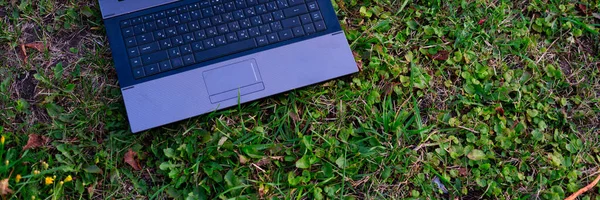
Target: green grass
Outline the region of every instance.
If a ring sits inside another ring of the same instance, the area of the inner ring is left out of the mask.
[[[406,198],[429,199],[481,198],[490,199],[561,199],[589,183],[600,172],[600,20],[592,14],[600,12],[600,0],[562,1],[523,0],[513,1],[472,0],[452,1],[366,0],[340,0],[333,3],[362,71],[354,75],[190,119],[136,135],[130,134],[124,108],[103,25],[96,1],[0,0],[0,134],[5,137],[0,153],[0,179],[7,179],[12,193],[4,197],[18,199],[132,199],[282,198],[291,199],[402,199]],[[36,148],[23,150],[31,133],[50,138],[48,143]],[[136,153],[142,170],[135,170],[123,160],[130,149]],[[40,52],[26,47],[27,57],[22,56],[21,45],[39,41],[47,47]],[[600,199],[600,185],[583,195],[581,199]],[[69,174],[74,181],[63,182]],[[45,185],[46,178],[56,179]]]

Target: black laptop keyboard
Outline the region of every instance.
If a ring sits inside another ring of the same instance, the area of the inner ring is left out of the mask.
[[[134,77],[138,79],[232,54],[326,30],[325,24],[317,2],[312,0],[204,0],[203,1],[147,15],[126,20],[120,22]]]

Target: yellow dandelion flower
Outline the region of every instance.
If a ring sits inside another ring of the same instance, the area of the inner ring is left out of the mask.
[[[54,178],[50,177],[46,177],[45,180],[45,185],[48,185],[53,184],[54,180]]]
[[[18,183],[19,183],[21,178],[22,178],[20,174],[17,174],[15,178],[15,182]]]
[[[59,185],[63,185],[64,183],[65,182],[61,181],[60,180]]]
[[[64,180],[64,182],[71,182],[73,179],[71,175],[68,175]]]
[[[5,142],[5,137],[2,135],[0,138],[0,143],[3,145]]]

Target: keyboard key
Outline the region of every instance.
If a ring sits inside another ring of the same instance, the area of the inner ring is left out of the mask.
[[[194,33],[189,33],[187,34],[186,34],[182,36],[184,41],[184,43],[190,43],[195,41],[195,38]]]
[[[229,55],[247,50],[252,49],[257,47],[257,45],[254,39],[248,39],[250,40],[246,40],[228,44],[219,48],[211,49],[207,50],[197,53],[194,54],[196,63],[197,62],[202,62],[216,58]]]
[[[193,53],[191,46],[189,44],[185,44],[187,45],[184,45],[180,47],[180,52],[183,54],[181,55],[185,55]]]
[[[217,28],[217,30],[219,34],[224,34],[229,33],[229,29],[227,24],[222,24],[224,25],[219,25]]]
[[[252,25],[249,19],[244,19],[240,21],[241,28],[248,28],[252,26]]]
[[[140,53],[143,54],[147,54],[155,52],[159,50],[160,50],[160,48],[158,42],[154,42],[149,44],[139,46]]]
[[[142,23],[143,21],[144,20],[140,17],[135,18],[131,19],[131,24],[133,25],[137,25]]]
[[[173,16],[178,14],[177,9],[173,8],[174,9],[170,9],[166,11],[166,15],[169,16]]]
[[[184,66],[183,59],[182,61],[181,57],[176,57],[178,58],[171,59],[171,62],[172,66],[174,69],[179,68]]]
[[[256,43],[257,41],[258,46],[264,46],[268,44],[268,40],[267,40],[266,36],[260,36],[256,38]]]
[[[133,70],[133,75],[135,79],[143,78],[145,75],[144,70],[145,69],[141,67]]]
[[[154,15],[155,19],[165,18],[166,16],[166,14],[163,10],[162,12],[156,13]]]
[[[210,17],[214,15],[214,13],[211,7],[206,7],[208,8],[203,8],[202,11],[202,15],[205,17]]]
[[[165,60],[167,61],[163,61],[159,63],[160,71],[164,71],[163,72],[171,69],[172,68],[171,63],[169,60]]]
[[[258,4],[258,1],[256,0],[246,0],[246,4],[249,6],[254,6]]]
[[[236,21],[229,23],[229,27],[230,31],[237,31],[241,29],[241,28],[238,22]]]
[[[238,9],[242,9],[246,7],[246,5],[245,0],[235,0],[236,8]]]
[[[232,2],[228,2],[224,4],[225,10],[226,12],[230,12],[235,10],[235,2],[231,1]]]
[[[179,17],[181,21],[181,23],[186,23],[190,21],[191,21],[191,17],[189,13],[183,13],[179,15]]]
[[[210,19],[206,18],[201,20],[200,19],[200,24],[202,28],[206,28],[212,26],[212,22],[211,24]]]
[[[141,57],[144,64],[147,65],[155,63],[168,59],[168,55],[166,51],[158,51],[160,52],[151,53],[153,54],[144,55]]]
[[[262,20],[260,16],[255,16],[250,19],[250,20],[253,26],[257,26],[262,24]]]
[[[248,30],[249,34],[251,37],[255,37],[260,36],[260,32],[258,27],[253,27]]]
[[[170,39],[165,39],[160,41],[159,41],[161,49],[165,49],[169,48],[173,46]]]
[[[200,51],[204,50],[204,47],[202,42],[194,42],[196,43],[192,43],[192,47],[193,51],[197,52]]]
[[[167,18],[167,20],[171,26],[172,25],[180,24],[180,20],[178,16],[171,16]]]
[[[159,67],[159,65],[157,64],[152,64],[147,66],[146,67],[145,65],[144,70],[146,74],[146,76],[148,76],[156,74],[160,72]]]
[[[188,5],[188,10],[192,11],[200,8],[200,7],[199,3],[196,3]]]
[[[307,4],[309,11],[317,11],[319,8],[317,2],[311,2],[307,3]]]
[[[146,32],[146,30],[143,24],[138,24],[140,25],[135,25],[133,28],[135,34],[141,34]]]
[[[288,0],[277,0],[277,4],[280,9],[289,7],[289,5],[287,1]]]
[[[284,30],[279,32],[279,36],[281,41],[286,40],[293,38],[293,34],[291,29],[286,29]]]
[[[313,21],[318,21],[323,19],[320,12],[318,11],[316,12],[312,12],[311,14]]]
[[[153,35],[153,33],[146,33],[144,34],[143,34],[136,36],[136,38],[138,45],[145,44],[155,41]]]
[[[183,38],[180,36],[176,36],[172,38],[171,37],[171,41],[174,46],[176,46],[183,45],[184,43]]]
[[[212,5],[219,4],[223,2],[223,0],[210,0],[210,1]]]
[[[259,5],[260,4],[263,4],[269,2],[269,0],[258,0]]]
[[[169,23],[168,23],[167,19],[159,19],[155,22],[157,22],[157,26],[159,29],[163,29],[164,28],[169,27]]]
[[[228,43],[230,43],[238,41],[238,38],[236,33],[235,32],[233,33],[229,33],[226,35],[226,39]]]
[[[177,27],[177,31],[179,34],[183,34],[189,32],[189,30],[187,24],[182,24]]]
[[[200,2],[200,7],[206,7],[210,6],[210,1],[206,0],[204,0]]]
[[[326,30],[326,27],[324,22],[322,21],[317,21],[319,22],[315,22],[314,24],[317,31],[321,31]]]
[[[180,57],[182,55],[180,49],[177,47],[173,48],[172,48],[168,50],[167,50],[169,54],[169,57],[173,58],[176,57]]]
[[[298,17],[295,17],[287,19],[281,21],[283,27],[286,28],[290,28],[298,26],[302,25],[301,24]]]
[[[271,26],[272,31],[276,31],[275,32],[283,30],[283,28],[280,22],[276,21],[278,22],[273,22],[270,24]]]
[[[275,43],[279,41],[279,38],[277,33],[274,33],[267,35],[268,42],[271,43]]]
[[[222,23],[223,23],[223,21],[220,15],[216,15],[212,17],[211,20],[214,25],[218,25]]]
[[[134,48],[129,48],[128,51],[129,57],[135,57],[140,55],[139,51],[137,47],[132,47]]]
[[[120,24],[121,28],[125,28],[131,26],[131,21],[129,20],[123,20],[125,21],[121,21]]]
[[[289,4],[292,6],[300,4],[303,4],[304,2],[304,0],[288,0]]]
[[[207,34],[208,37],[213,37],[217,35],[218,35],[218,33],[215,27],[211,27],[207,29],[205,29],[205,30]]]
[[[294,27],[292,31],[293,31],[294,35],[295,36],[297,37],[305,35],[303,28],[304,27]]]
[[[272,11],[277,10],[277,3],[275,2],[268,2],[266,5],[266,7],[268,11]]]
[[[303,14],[305,15],[301,15],[300,17],[302,24],[307,24],[312,22],[311,17],[309,14]]]
[[[167,38],[166,33],[165,34],[164,30],[158,30],[160,31],[155,31],[154,34],[154,38],[157,40],[163,39]]]
[[[208,38],[210,39],[207,39],[203,41],[204,45],[204,46],[206,49],[210,49],[216,47],[214,40],[212,38]]]
[[[126,47],[132,47],[137,45],[137,43],[135,37],[131,37],[126,39],[125,40]]]
[[[190,55],[192,54],[188,55],[187,55],[183,57],[184,66],[185,65],[191,65],[195,63],[194,55]]]
[[[217,15],[225,13],[225,10],[224,5],[220,4],[221,5],[217,5],[213,6],[213,10],[215,15]]]
[[[242,10],[236,10],[238,11],[234,11],[233,14],[235,20],[239,20],[245,18],[244,11]]]
[[[292,7],[284,9],[283,11],[286,17],[291,17],[303,14],[308,13],[308,10],[304,4],[300,5],[299,5]]]
[[[177,35],[177,29],[175,27],[172,27],[165,29],[166,34],[168,37],[172,37]]]
[[[270,26],[267,24],[259,26],[260,32],[264,35],[268,34],[272,32]]]
[[[190,14],[192,20],[197,20],[201,18],[202,18],[201,12],[197,10],[193,10],[195,11],[191,11]]]
[[[275,20],[279,20],[277,21],[284,19],[285,17],[283,11],[280,10],[278,11],[273,12],[274,21]]]
[[[142,18],[144,22],[149,22],[154,21],[155,17],[154,19],[154,15],[145,15],[147,16],[143,16]]]
[[[133,28],[129,27],[129,28],[122,29],[124,37],[130,37],[134,35]]]
[[[206,34],[204,30],[201,30],[197,31],[194,33],[196,40],[202,40],[206,38]]]
[[[214,40],[217,46],[221,46],[227,44],[226,40],[224,36],[218,36],[214,38]]]
[[[256,13],[260,15],[261,14],[263,14],[267,12],[266,6],[262,4],[260,5],[259,5],[255,7]]]
[[[269,23],[274,21],[274,19],[271,13],[266,13],[268,14],[263,14],[262,17],[262,21],[265,23]]]
[[[177,10],[179,13],[183,13],[188,11],[188,7],[187,6],[184,6],[177,8]]]
[[[311,34],[316,32],[316,31],[313,24],[311,23],[304,25],[304,29],[307,34]]]
[[[242,30],[237,32],[238,36],[238,37],[240,40],[244,40],[249,38],[249,35],[247,31],[246,30]]]
[[[223,18],[224,23],[226,23],[230,22],[234,20],[234,17],[232,13],[227,13],[222,15],[222,20]]]
[[[254,7],[249,7],[251,8],[247,8],[243,11],[246,11],[244,12],[245,16],[249,17],[257,15],[256,14]]]
[[[140,67],[142,66],[142,62],[140,57],[135,57],[137,58],[130,59],[131,67],[134,68]]]
[[[188,26],[190,30],[191,31],[195,31],[200,29],[201,28],[199,23],[197,22],[199,21],[192,21],[194,22],[190,22],[188,25]]]

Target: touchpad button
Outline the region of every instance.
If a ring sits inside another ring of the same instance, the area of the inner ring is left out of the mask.
[[[212,103],[216,103],[222,101],[238,97],[238,95],[243,95],[259,91],[264,89],[264,84],[262,84],[262,80],[255,59],[252,59],[228,65],[203,72],[203,77]]]

